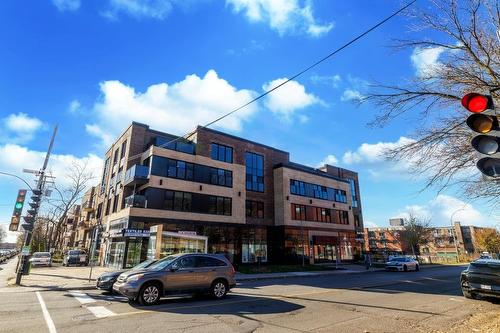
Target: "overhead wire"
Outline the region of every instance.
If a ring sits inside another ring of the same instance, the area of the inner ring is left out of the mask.
[[[333,51],[329,54],[318,60],[311,65],[303,69],[281,83],[268,90],[244,104],[206,124],[198,127],[206,128],[237,112],[251,104],[261,99],[276,90],[293,80],[325,61],[373,31],[415,3],[418,0],[413,0],[390,15],[344,44]],[[187,140],[197,132],[198,128],[184,135],[171,140],[158,146],[158,147],[163,148],[182,139]],[[138,157],[142,156],[142,152],[128,158],[129,161]]]

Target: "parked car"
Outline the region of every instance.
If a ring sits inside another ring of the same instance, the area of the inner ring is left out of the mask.
[[[52,261],[51,254],[48,252],[35,252],[29,260],[31,264],[32,267],[39,266],[48,266],[48,267],[52,266]]]
[[[127,271],[144,269],[150,266],[158,260],[155,259],[153,260],[146,260],[139,264],[128,270],[127,269],[119,270],[102,274],[97,279],[96,285],[97,289],[106,290],[104,291],[113,292],[113,285],[116,281],[119,275]]]
[[[500,297],[500,260],[490,259],[480,259],[470,263],[466,270],[462,271],[460,281],[463,295],[467,298],[476,298],[479,296],[485,296]]]
[[[63,257],[63,261],[62,265],[65,266],[74,265],[78,265],[87,266],[88,264],[88,257],[85,251],[81,250],[70,250],[65,253]]]
[[[477,259],[493,259],[493,258],[489,252],[482,252],[479,258]]]
[[[132,301],[137,301],[143,305],[152,305],[157,303],[162,296],[174,294],[183,294],[208,293],[216,299],[221,299],[225,297],[228,291],[236,285],[234,268],[228,259],[221,255],[209,254],[178,254],[165,257],[146,269],[130,271],[120,274],[117,280],[113,286],[113,290],[125,296]]]
[[[415,259],[407,257],[395,257],[390,260],[391,261],[386,262],[385,269],[389,271],[389,270],[396,271],[407,271],[412,270],[419,271],[419,263]]]

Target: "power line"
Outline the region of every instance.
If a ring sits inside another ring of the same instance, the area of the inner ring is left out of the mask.
[[[268,90],[246,103],[210,122],[200,128],[206,128],[235,113],[253,103],[259,100],[308,71],[317,66],[331,57],[349,46],[365,36],[385,23],[415,3],[418,0],[414,0],[409,3],[376,24],[370,28],[344,44],[326,56],[320,59],[311,65],[300,71],[278,85]],[[178,137],[158,146],[162,148],[167,146],[181,139],[187,139],[197,132],[197,128],[183,136]],[[140,157],[142,153],[131,156],[128,161],[135,158]]]

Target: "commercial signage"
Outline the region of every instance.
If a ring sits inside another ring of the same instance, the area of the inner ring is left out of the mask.
[[[178,234],[186,235],[195,236],[197,235],[196,231],[178,231]]]
[[[150,237],[150,230],[144,229],[123,229],[123,236],[126,237]]]

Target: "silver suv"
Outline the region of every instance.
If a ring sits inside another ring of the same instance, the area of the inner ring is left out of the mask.
[[[207,292],[216,299],[220,299],[226,296],[227,292],[236,285],[234,268],[227,258],[223,256],[211,254],[178,254],[165,257],[147,268],[142,270],[128,271],[120,275],[113,286],[113,290],[125,296],[132,301],[137,301],[143,305],[151,305],[157,303],[162,296],[177,294],[189,294]]]

